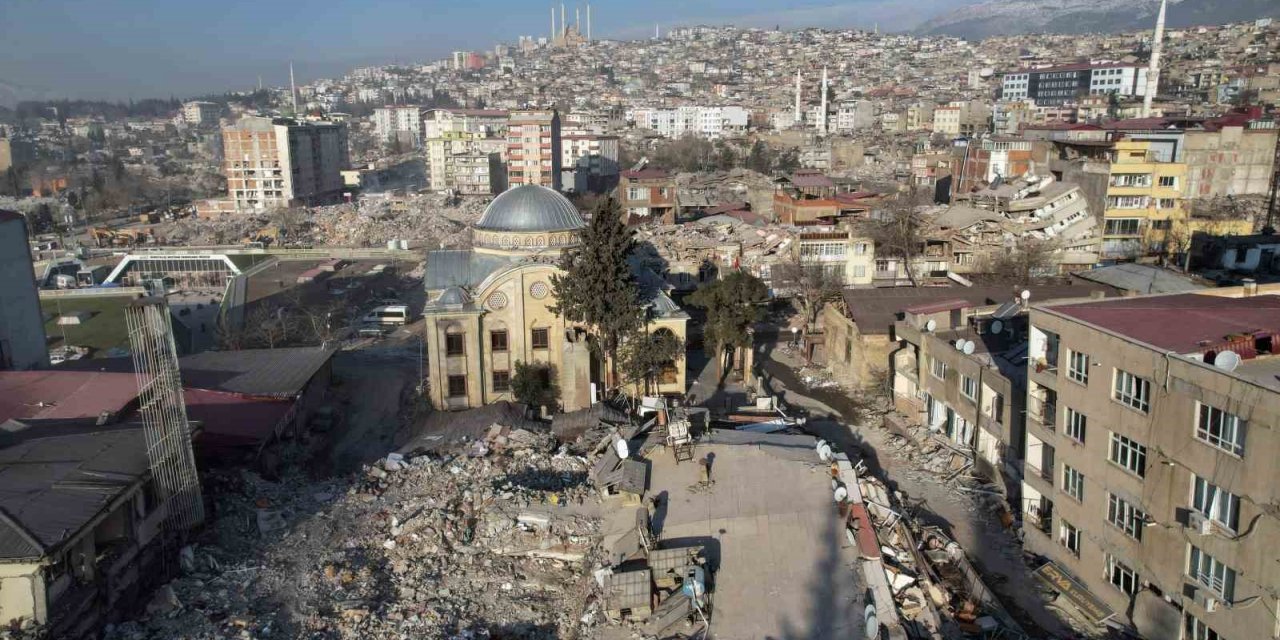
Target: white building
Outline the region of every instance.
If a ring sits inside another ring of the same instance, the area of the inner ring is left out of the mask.
[[[349,154],[346,125],[340,123],[248,116],[223,129],[224,158],[229,196],[236,212],[262,211],[291,206],[298,203],[314,204],[337,200],[345,186],[341,172],[348,168]]]
[[[425,108],[418,106],[410,105],[384,107],[375,109],[373,115],[375,134],[379,140],[387,142],[399,139],[408,142],[415,148],[421,147],[423,139],[423,127]]]
[[[664,137],[677,138],[690,134],[710,139],[717,139],[746,132],[750,119],[750,111],[742,107],[734,106],[683,106],[675,108],[635,108],[627,111],[627,118],[634,126],[652,129]]]
[[[619,159],[619,140],[616,136],[577,133],[562,135],[562,188],[566,191],[603,193],[616,186],[620,172]]]
[[[875,124],[875,106],[872,102],[864,100],[853,100],[840,103],[837,109],[835,121],[835,130],[841,132],[854,131],[859,129],[870,128]]]
[[[185,123],[194,126],[213,125],[218,123],[218,119],[220,107],[215,103],[200,101],[192,101],[183,104],[182,116]]]

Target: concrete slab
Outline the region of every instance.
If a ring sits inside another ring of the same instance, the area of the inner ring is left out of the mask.
[[[781,639],[862,638],[863,587],[855,550],[848,548],[839,518],[829,495],[830,478],[814,457],[811,462],[796,461],[796,455],[782,452],[770,453],[770,446],[715,444],[699,444],[695,459],[713,455],[711,487],[699,487],[699,465],[686,462],[677,465],[669,453],[659,448],[651,458],[650,495],[666,493],[664,505],[654,516],[655,527],[660,524],[659,541],[696,541],[707,546],[707,557],[717,569],[713,584],[711,637],[725,639]],[[635,522],[629,512],[616,511],[606,516],[607,531],[624,529]]]

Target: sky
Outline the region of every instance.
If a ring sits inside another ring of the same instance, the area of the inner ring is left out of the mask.
[[[416,63],[442,58],[454,50],[479,50],[526,35],[545,36],[550,30],[550,2],[521,0],[326,0],[299,3],[271,0],[0,0],[0,105],[20,99],[64,97],[119,100],[192,95],[252,88],[260,75],[266,85],[287,85],[289,61],[293,60],[299,83],[322,77],[336,77],[357,66],[399,62]],[[707,24],[792,28],[808,26],[906,29],[968,0],[849,0],[841,2],[781,2],[766,0],[598,0],[592,3],[594,37],[635,38],[652,35],[655,22],[668,26]],[[575,5],[566,2],[566,11],[571,22]]]

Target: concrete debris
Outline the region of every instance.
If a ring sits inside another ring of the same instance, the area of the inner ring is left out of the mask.
[[[434,194],[410,194],[388,199],[363,199],[358,203],[322,206],[296,212],[227,216],[209,220],[189,218],[158,224],[155,230],[160,244],[203,245],[238,244],[249,235],[268,226],[281,226],[285,232],[279,243],[297,246],[385,247],[390,240],[405,240],[413,248],[464,248],[470,246],[470,225],[478,221],[490,199],[486,197],[451,198]]]
[[[214,471],[207,477],[216,516],[197,543],[183,552],[184,575],[159,588],[142,618],[109,628],[104,636],[110,640],[302,637],[311,638],[572,638],[601,618],[582,606],[596,588],[591,573],[599,525],[592,513],[580,505],[587,500],[586,459],[551,452],[553,446],[529,432],[518,430],[494,435],[505,439],[504,448],[479,457],[452,454],[408,456],[393,453],[349,477],[316,482],[295,472],[271,483],[251,472]]]

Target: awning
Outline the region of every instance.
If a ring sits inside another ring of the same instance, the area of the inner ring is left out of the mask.
[[[1057,592],[1075,606],[1078,611],[1094,624],[1100,624],[1115,615],[1114,611],[1090,592],[1084,585],[1057,566],[1054,562],[1050,561],[1033,572],[1034,576],[1049,588]]]

